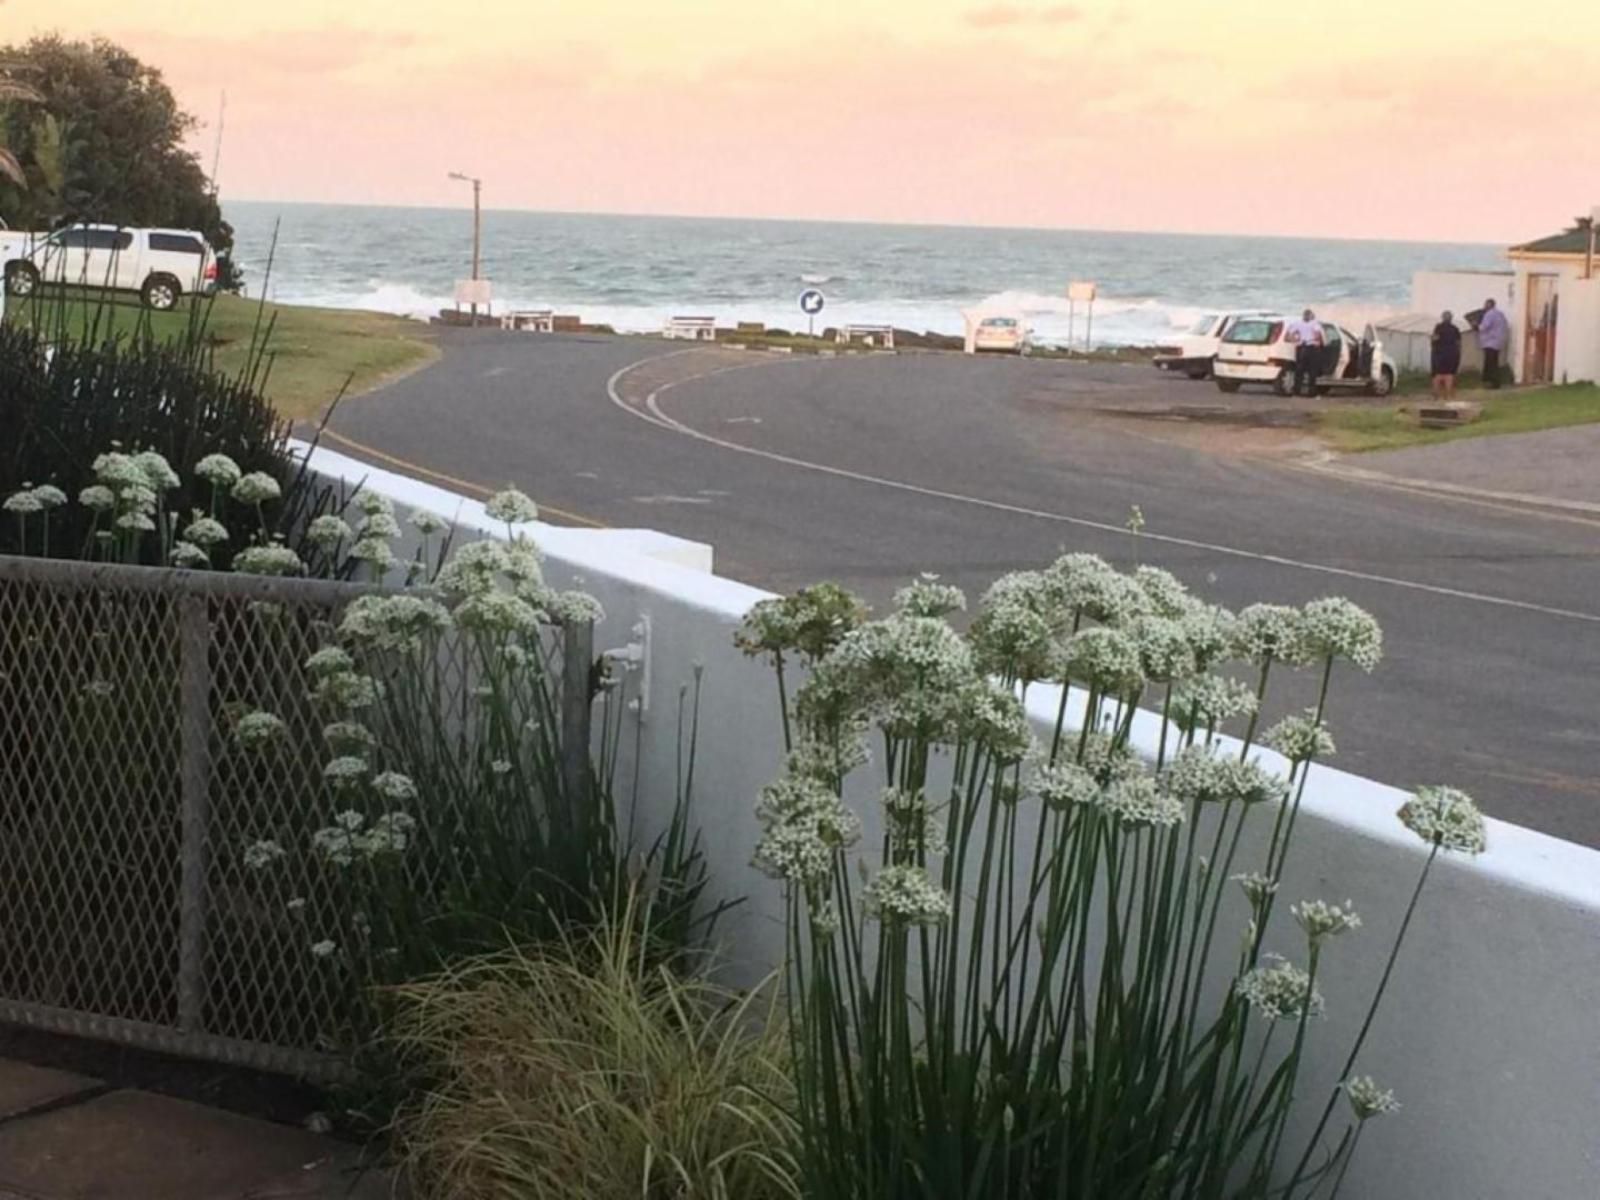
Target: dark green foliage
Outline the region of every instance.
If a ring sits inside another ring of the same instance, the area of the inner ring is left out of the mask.
[[[185,140],[196,129],[196,118],[181,109],[160,73],[108,40],[70,41],[51,35],[0,49],[10,77],[24,82],[41,97],[37,102],[12,104],[0,111],[0,141],[20,162],[29,183],[25,189],[0,176],[0,215],[12,228],[42,230],[77,221],[198,229],[219,253],[233,247],[233,229],[223,220],[215,192]]]

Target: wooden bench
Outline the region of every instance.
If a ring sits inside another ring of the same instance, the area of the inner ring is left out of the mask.
[[[705,341],[714,341],[716,333],[715,318],[710,316],[674,316],[667,321],[663,333],[664,337],[670,339]]]
[[[858,341],[868,346],[892,351],[895,347],[894,327],[888,325],[850,324],[839,328],[836,337],[837,343],[847,345]]]
[[[540,333],[551,333],[555,331],[555,318],[551,309],[538,309],[536,310],[518,310],[504,313],[500,319],[502,329],[514,331],[524,331]]]

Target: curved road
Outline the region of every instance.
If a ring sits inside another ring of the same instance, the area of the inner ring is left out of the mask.
[[[1446,780],[1468,788],[1497,816],[1600,846],[1600,529],[1589,523],[1369,487],[1254,460],[1214,456],[1143,436],[1097,410],[1205,402],[1192,386],[1126,367],[922,355],[787,359],[713,350],[674,351],[670,344],[643,339],[521,336],[448,332],[441,362],[380,392],[346,402],[332,425],[344,451],[483,490],[516,481],[559,520],[659,528],[715,544],[719,573],[779,591],[832,577],[881,602],[915,572],[932,569],[976,595],[1000,572],[1046,563],[1065,549],[1091,550],[1125,566],[1138,559],[1170,568],[1199,591],[1230,605],[1347,594],[1384,622],[1389,657],[1371,679],[1349,671],[1335,685],[1332,714],[1343,767],[1403,786]],[[1136,503],[1148,522],[1137,543],[1122,526]],[[1279,705],[1309,701],[1309,684],[1277,693]]]

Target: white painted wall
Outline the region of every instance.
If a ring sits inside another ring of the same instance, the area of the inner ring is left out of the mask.
[[[1509,312],[1513,301],[1514,275],[1510,270],[1495,272],[1422,270],[1413,274],[1411,311],[1428,313],[1436,320],[1441,312],[1448,310],[1458,317],[1481,308],[1486,298],[1494,297],[1498,306]]]
[[[1359,1070],[1395,1089],[1405,1109],[1369,1128],[1343,1195],[1364,1200],[1591,1200],[1600,1194],[1600,852],[1491,820],[1489,852],[1473,862],[1446,860],[1438,865]],[[721,926],[730,957],[748,978],[777,963],[783,939],[778,889],[747,865],[758,832],[752,802],[782,762],[776,698],[769,671],[735,651],[730,638],[745,610],[766,593],[673,562],[632,553],[595,532],[539,526],[533,532],[547,553],[547,573],[558,586],[581,585],[600,599],[609,615],[597,630],[597,646],[622,645],[639,614],[652,618],[654,695],[642,742],[643,808],[660,818],[671,804],[676,758],[675,704],[678,689],[704,667],[704,697],[695,811],[720,897],[746,897]],[[1311,778],[1284,889],[1285,897],[1355,898],[1366,927],[1331,947],[1323,985],[1330,1013],[1313,1033],[1306,1074],[1318,1109],[1351,1041],[1422,862],[1424,847],[1393,818],[1405,794],[1343,772],[1317,767]],[[474,501],[319,450],[311,461],[320,474],[366,484],[404,504],[423,505],[489,535],[502,531]],[[1030,694],[1030,709],[1042,729],[1053,722],[1055,695],[1041,687]],[[1158,720],[1149,715],[1134,730],[1143,747],[1151,750]],[[1299,945],[1289,931],[1275,929],[1267,942],[1288,952]]]
[[[1562,280],[1554,375],[1557,383],[1600,382],[1600,279],[1585,280],[1574,277]]]
[[[1554,258],[1514,258],[1513,263],[1516,275],[1512,308],[1508,312],[1511,322],[1511,339],[1509,360],[1518,381],[1523,379],[1527,329],[1527,300],[1529,293],[1529,274],[1558,276],[1557,289],[1560,300],[1557,335],[1557,368],[1553,377],[1558,381],[1561,377],[1559,367],[1564,342],[1572,341],[1576,346],[1587,342],[1592,347],[1596,339],[1600,339],[1600,329],[1592,326],[1587,330],[1575,323],[1569,326],[1567,296],[1574,284],[1581,283],[1583,265],[1580,259]]]

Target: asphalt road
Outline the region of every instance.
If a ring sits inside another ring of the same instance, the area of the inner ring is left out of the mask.
[[[929,569],[977,594],[999,573],[1047,563],[1065,549],[1094,551],[1125,567],[1138,560],[1168,567],[1198,591],[1230,605],[1344,594],[1373,611],[1385,627],[1389,655],[1372,678],[1349,669],[1336,680],[1331,711],[1342,767],[1402,786],[1448,781],[1470,790],[1492,814],[1595,846],[1600,837],[1600,526],[1346,482],[1255,459],[1212,455],[1152,438],[1098,410],[1214,402],[1211,390],[1138,368],[920,355],[788,360],[697,351],[663,359],[674,347],[652,340],[449,333],[441,362],[380,392],[345,402],[332,429],[383,455],[489,489],[515,481],[557,519],[652,527],[715,544],[719,573],[778,591],[835,578],[881,604],[907,578]],[[1279,710],[1311,701],[1309,680],[1275,694]],[[1136,503],[1148,522],[1137,541],[1122,526]]]

